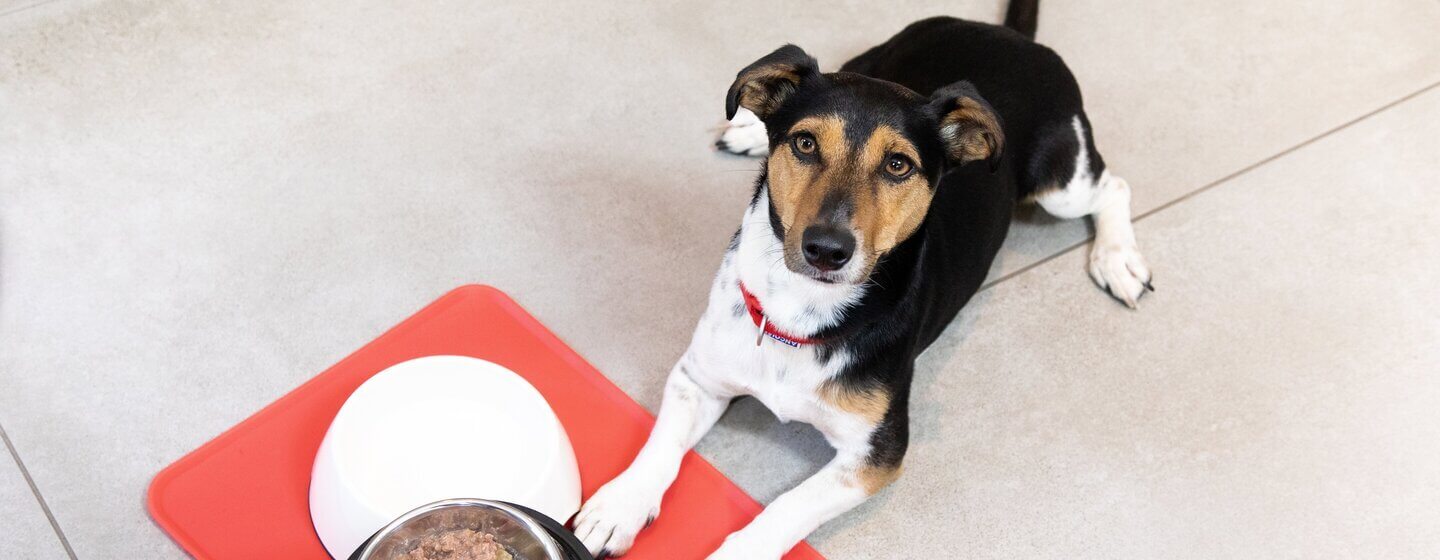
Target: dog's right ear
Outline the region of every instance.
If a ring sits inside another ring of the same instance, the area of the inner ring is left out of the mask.
[[[788,96],[794,93],[803,81],[819,74],[818,62],[799,47],[792,44],[787,44],[740,71],[728,92],[726,102],[726,119],[733,119],[739,107],[747,108],[763,120],[774,112]]]
[[[941,88],[931,95],[929,107],[938,121],[941,140],[945,143],[949,158],[953,162],[960,165],[977,160],[985,160],[993,173],[998,167],[1005,143],[1005,138],[1000,116],[969,81],[961,81]]]

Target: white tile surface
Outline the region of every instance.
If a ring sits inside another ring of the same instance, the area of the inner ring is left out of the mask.
[[[62,560],[68,558],[58,537],[46,517],[39,503],[25,480],[19,467],[4,445],[0,442],[0,520],[5,528],[0,533],[0,558]]]
[[[1398,0],[1376,3],[1340,2],[1170,2],[1044,2],[1038,39],[1063,55],[1082,85],[1098,146],[1110,169],[1127,179],[1133,188],[1135,214],[1143,213],[1440,80],[1440,5]],[[1018,222],[995,272],[1012,272],[1087,237],[1082,223],[1054,224],[1040,211],[1034,219]],[[1158,263],[1157,273],[1164,274],[1164,263]]]
[[[0,0],[0,16],[15,13],[53,0]]]

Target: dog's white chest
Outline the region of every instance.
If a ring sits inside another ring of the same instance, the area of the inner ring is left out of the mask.
[[[794,346],[767,336],[752,316],[741,290],[741,283],[762,305],[756,310],[780,332],[803,338],[837,322],[847,307],[863,296],[863,288],[824,284],[792,274],[773,257],[782,249],[777,238],[768,229],[766,198],[748,208],[736,248],[728,252],[712,285],[707,308],[692,339],[691,356],[703,362],[702,373],[696,373],[697,381],[721,394],[754,396],[783,421],[799,420],[814,425],[823,432],[838,412],[821,397],[821,387],[842,372],[850,358],[842,351],[824,352],[816,345],[804,343]]]
[[[817,347],[807,344],[796,347],[760,335],[761,331],[747,314],[734,314],[730,306],[713,307],[699,326],[691,349],[696,357],[706,362],[700,382],[725,394],[752,395],[783,421],[801,421],[821,427],[835,412],[820,396],[821,385],[836,375],[847,361],[842,355],[832,355],[822,361]]]
[[[806,347],[794,348],[775,341],[765,340],[762,344],[758,360],[760,374],[748,393],[760,401],[782,421],[796,420],[813,424],[820,422],[830,408],[819,398],[820,385],[831,376],[830,368],[823,367],[816,359],[814,350]]]

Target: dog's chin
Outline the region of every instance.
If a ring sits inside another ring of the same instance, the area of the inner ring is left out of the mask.
[[[863,283],[868,275],[855,274],[853,267],[846,267],[832,271],[823,271],[805,262],[795,266],[787,261],[787,268],[793,273],[826,286],[850,286]]]

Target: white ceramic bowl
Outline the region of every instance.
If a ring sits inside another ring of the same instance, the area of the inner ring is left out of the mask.
[[[519,503],[564,523],[580,506],[580,482],[576,460],[568,436],[544,398],[525,380],[506,368],[483,360],[458,356],[430,356],[397,364],[370,378],[349,397],[331,424],[315,459],[310,489],[310,511],[318,536],[333,557],[345,559],[375,532],[416,507],[443,499],[474,498]]]

